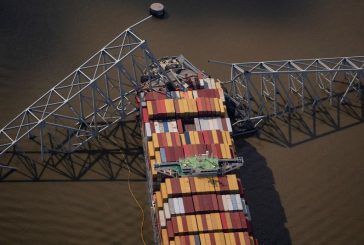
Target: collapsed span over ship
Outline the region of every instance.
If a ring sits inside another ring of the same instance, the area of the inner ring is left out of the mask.
[[[243,159],[236,155],[232,133],[232,128],[225,103],[225,96],[219,80],[210,77],[199,70],[183,57],[166,57],[159,60],[159,67],[151,67],[142,80],[143,86],[137,98],[140,108],[141,124],[148,180],[148,185],[155,244],[258,244],[252,233],[251,218],[241,181],[233,172],[243,165]],[[163,76],[154,76],[158,69],[162,70]]]

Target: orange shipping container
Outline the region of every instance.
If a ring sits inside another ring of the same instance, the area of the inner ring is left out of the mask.
[[[169,245],[169,243],[168,234],[166,229],[162,229],[161,231],[162,235],[162,241],[163,245]]]
[[[236,175],[232,174],[231,175],[227,175],[227,178],[229,186],[229,190],[234,191],[239,191],[239,189],[237,181]]]
[[[179,178],[181,189],[182,193],[186,194],[187,193],[191,193],[191,190],[189,181],[188,177],[181,177],[183,178]]]
[[[155,151],[155,157],[156,163],[160,164],[161,162],[161,156],[160,151]]]
[[[155,164],[155,160],[154,159],[150,159],[150,165],[153,178],[154,177],[158,176],[157,175],[157,171],[156,171],[154,166]]]
[[[149,117],[149,118],[153,117],[153,113],[152,102],[151,101],[147,101],[147,110]]]
[[[167,193],[168,197],[171,197],[173,192],[172,189],[171,180],[172,179],[168,178],[166,179],[165,180]]]
[[[163,201],[166,201],[168,198],[167,190],[166,185],[165,183],[161,183],[160,188],[161,193]]]
[[[154,194],[156,195],[156,199],[157,207],[158,209],[162,209],[163,207],[163,203],[161,193],[162,192],[158,191]]]
[[[159,148],[159,143],[158,138],[156,133],[153,133],[152,136],[152,140],[154,147],[155,148]]]
[[[150,158],[154,158],[155,154],[153,142],[152,141],[148,141],[148,145],[147,143],[148,147],[148,153]]]

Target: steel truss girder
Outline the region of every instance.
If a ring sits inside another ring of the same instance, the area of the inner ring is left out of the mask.
[[[364,56],[327,58],[255,62],[229,64],[231,67],[231,80],[225,83],[229,89],[229,95],[239,102],[246,112],[246,118],[243,120],[255,120],[280,115],[290,111],[300,109],[304,111],[306,106],[319,103],[325,99],[329,99],[331,104],[333,97],[338,97],[340,103],[344,103],[349,100],[348,95],[352,92],[362,93],[364,76]]]
[[[68,153],[76,150],[111,126],[138,111],[135,99],[136,94],[141,88],[141,76],[146,74],[150,81],[152,77],[147,68],[151,65],[158,67],[164,80],[163,71],[144,40],[135,34],[132,29],[136,24],[121,33],[74,71],[48,91],[7,124],[0,131],[0,157],[11,150],[26,152],[35,148],[28,148],[23,142],[34,142],[40,147],[41,159],[45,160],[45,154],[52,153]],[[9,163],[0,162],[0,168],[1,172],[14,170]],[[147,17],[138,24],[149,18]],[[152,78],[156,79],[155,74]]]

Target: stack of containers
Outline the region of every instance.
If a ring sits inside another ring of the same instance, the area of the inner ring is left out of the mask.
[[[231,124],[227,114],[224,95],[220,82],[210,78],[199,79],[198,87],[194,90],[184,91],[173,91],[165,93],[155,92],[146,92],[141,94],[141,108],[143,127],[144,142],[146,153],[147,168],[156,183],[158,174],[154,168],[155,164],[161,164],[177,162],[185,158],[201,155],[205,155],[221,159],[231,159],[235,158],[234,142],[231,136],[232,130]],[[177,178],[165,178],[154,191],[153,198],[155,205],[155,220],[158,225],[158,230],[161,244],[258,244],[252,235],[249,212],[244,196],[240,181],[235,175],[199,177],[186,176]]]

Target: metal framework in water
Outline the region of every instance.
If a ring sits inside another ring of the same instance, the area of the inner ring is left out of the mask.
[[[216,61],[209,62],[220,64],[229,65],[231,69],[231,79],[224,84],[228,94],[241,109],[240,122],[245,121],[254,121],[255,125],[264,119],[281,115],[288,112],[303,111],[308,107],[315,105],[325,100],[329,100],[330,104],[334,104],[334,97],[340,104],[351,103],[357,97],[361,97],[363,92],[364,68],[364,56],[356,56],[352,57],[322,58],[255,62],[237,63],[227,63]]]
[[[150,16],[125,30],[64,79],[52,88],[7,124],[0,131],[0,181],[15,171],[27,179],[38,180],[46,169],[70,178],[67,170],[60,168],[58,164],[50,164],[49,160],[53,154],[71,153],[78,150],[112,126],[126,119],[139,109],[134,97],[144,84],[141,77],[148,81],[155,79],[165,81],[170,80],[148,47],[146,42],[134,33],[133,27],[151,17]],[[264,119],[284,114],[288,112],[300,110],[328,99],[333,104],[338,97],[339,103],[346,103],[354,99],[356,95],[363,96],[364,56],[351,57],[257,62],[227,64],[231,67],[231,80],[224,83],[227,97],[235,102],[240,116],[234,123],[253,121],[255,126]],[[14,152],[22,157],[21,163],[14,166],[12,162]],[[34,153],[40,153],[41,159],[37,161],[31,160]]]

